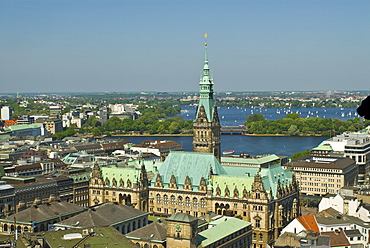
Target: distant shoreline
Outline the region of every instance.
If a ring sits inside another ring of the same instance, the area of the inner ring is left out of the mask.
[[[312,136],[317,137],[330,137],[328,136],[322,136],[318,134],[302,135],[297,135],[293,136],[285,134],[245,134],[243,135],[250,136],[283,136],[290,137],[288,136],[293,137],[308,137]]]
[[[152,137],[171,136],[175,137],[188,136],[193,136],[193,134],[113,134],[115,135],[111,135],[111,137],[128,137],[133,136]],[[280,136],[284,137],[284,136],[288,137],[291,135],[283,134],[243,134],[243,136],[263,136],[265,137],[270,136],[272,137],[277,136],[281,137]],[[296,137],[308,137],[312,136],[317,137],[326,137],[316,134],[313,134],[309,135],[296,135]],[[236,135],[238,136],[242,134],[222,134],[225,135],[231,136]],[[108,137],[110,136],[106,136],[104,137]],[[295,136],[290,136],[293,137]]]
[[[193,134],[113,134],[115,135],[111,135],[111,137],[124,137],[137,136],[148,137],[152,137],[159,136],[157,137],[166,136],[171,136],[175,137],[180,136],[193,136]],[[105,136],[108,137],[110,136]]]

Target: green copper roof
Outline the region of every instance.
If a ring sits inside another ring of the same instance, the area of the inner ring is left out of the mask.
[[[36,124],[21,124],[19,125],[14,125],[7,127],[4,128],[5,131],[12,131],[21,130],[33,128],[40,128],[40,125]]]
[[[212,122],[213,118],[214,105],[215,105],[213,97],[213,84],[214,86],[213,80],[210,75],[210,72],[208,62],[207,43],[205,46],[205,59],[203,69],[203,76],[201,77],[199,85],[200,85],[200,99],[198,105],[197,112],[195,116],[195,120],[197,119],[199,112],[201,106],[203,106],[205,110],[207,116],[208,122]]]
[[[270,192],[270,188],[272,190],[273,196],[276,196],[278,181],[279,179],[282,186],[292,183],[292,174],[290,170],[285,170],[278,164],[272,165],[266,168],[251,167],[235,166],[223,166],[228,175],[216,176],[212,176],[212,186],[215,194],[216,193],[215,189],[219,187],[221,191],[221,197],[224,197],[225,190],[227,185],[230,192],[230,196],[232,199],[234,195],[233,193],[236,186],[239,193],[239,198],[243,197],[242,196],[242,192],[244,188],[248,191],[250,191],[254,181],[254,177],[260,169],[260,173],[264,187],[266,192]]]
[[[119,187],[119,181],[121,178],[124,182],[124,187],[128,186],[126,184],[128,179],[133,183],[134,183],[139,179],[140,175],[140,170],[132,168],[117,167],[111,166],[113,167],[101,167],[102,175],[104,181],[108,177],[110,184],[111,187],[113,178],[115,178],[117,182],[117,187]]]
[[[276,196],[277,190],[278,180],[280,180],[281,185],[284,186],[292,183],[292,174],[290,170],[288,169],[282,169],[284,168],[278,165],[274,165],[267,168],[262,168],[260,173],[261,175],[263,184],[266,191],[270,191],[271,188],[272,192],[272,196]]]
[[[183,185],[187,176],[189,176],[192,186],[199,186],[202,176],[207,182],[209,177],[211,168],[213,173],[213,174],[226,175],[226,172],[213,154],[209,153],[182,152],[171,151],[169,155],[163,163],[159,169],[159,173],[162,178],[162,182],[165,186],[169,184],[172,175],[174,175],[176,179],[177,185]]]
[[[230,235],[251,225],[251,223],[246,221],[241,220],[233,217],[223,217],[219,219],[210,223],[212,225],[216,225],[213,227],[205,230],[199,233],[198,239],[200,243],[201,244],[197,247],[206,247]]]
[[[238,190],[240,199],[242,196],[242,192],[244,188],[248,191],[250,191],[253,183],[254,181],[254,177],[250,177],[246,176],[245,177],[225,176],[212,176],[212,181],[213,193],[215,196],[216,192],[216,188],[219,187],[221,191],[221,197],[225,197],[224,193],[227,186],[230,192],[230,198],[233,198],[234,194],[233,191],[234,193],[235,186]]]
[[[319,145],[319,146],[312,149],[313,150],[329,151],[333,151],[333,150],[330,144],[325,144],[323,145]]]

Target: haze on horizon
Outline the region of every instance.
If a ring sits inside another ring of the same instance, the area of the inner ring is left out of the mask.
[[[274,0],[234,1],[159,1],[80,0],[50,1],[2,0],[0,4],[0,93],[21,92],[84,92],[197,91],[204,58],[204,33],[208,33],[209,62],[215,84],[215,91],[298,91],[321,90],[370,90],[370,1],[365,0],[351,1]]]

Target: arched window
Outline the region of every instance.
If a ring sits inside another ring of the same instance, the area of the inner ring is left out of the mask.
[[[172,205],[176,205],[176,198],[173,194],[171,197],[171,203]]]
[[[263,239],[263,235],[261,234],[259,234],[259,240],[262,241]]]
[[[157,194],[156,197],[157,204],[160,204],[161,202],[161,195],[159,194]]]
[[[178,205],[181,206],[183,205],[183,200],[182,196],[179,196],[178,199]]]
[[[168,197],[169,196],[165,195],[163,197],[163,202],[164,204],[168,204]]]
[[[190,205],[190,199],[191,198],[187,197],[185,199],[185,204],[188,208]]]
[[[193,207],[197,208],[198,206],[198,199],[197,198],[193,198]]]
[[[257,234],[255,233],[253,233],[253,240],[256,240],[257,236]]]

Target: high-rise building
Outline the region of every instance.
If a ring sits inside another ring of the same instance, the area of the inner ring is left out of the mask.
[[[61,106],[50,106],[50,118],[61,118],[62,108]]]
[[[322,142],[319,146],[313,149],[311,153],[314,155],[318,155],[347,157],[353,159],[359,167],[358,178],[358,184],[362,185],[370,183],[370,139],[369,128],[356,132],[346,132],[340,135],[338,135]]]
[[[4,120],[12,120],[12,113],[13,109],[9,106],[3,106],[1,109],[1,119]]]
[[[198,152],[213,153],[220,162],[220,123],[217,110],[213,96],[214,95],[213,84],[214,86],[213,80],[211,76],[208,62],[207,43],[205,43],[205,59],[203,69],[203,75],[199,82],[200,88],[200,97],[193,126],[193,151]]]

